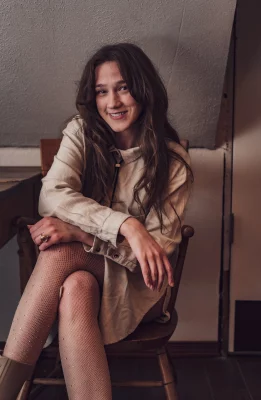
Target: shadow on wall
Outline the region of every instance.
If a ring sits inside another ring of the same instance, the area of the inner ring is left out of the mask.
[[[191,147],[203,147],[215,149],[215,140],[222,96],[225,71],[224,61],[215,56],[215,47],[211,48],[207,47],[199,50],[199,46],[194,46],[186,47],[186,44],[179,40],[176,44],[166,36],[161,38],[164,49],[164,54],[169,54],[168,60],[164,59],[164,64],[161,60],[161,56],[157,66],[167,88],[170,103],[169,112],[170,119],[179,134],[183,138],[189,138]],[[159,39],[157,37],[142,41],[146,44],[146,49],[152,47]]]

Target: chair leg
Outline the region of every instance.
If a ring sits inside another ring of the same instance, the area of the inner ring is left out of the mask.
[[[17,398],[17,400],[28,400],[31,391],[33,379],[34,373],[33,373],[30,379],[30,380],[25,381],[25,382]]]
[[[165,349],[167,354],[168,360],[172,368],[172,372],[174,377],[175,384],[177,385],[177,380],[178,382],[177,375],[175,365],[168,349],[166,345]]]
[[[168,358],[165,347],[158,349],[157,354],[159,364],[162,376],[162,379],[164,386],[166,397],[167,400],[178,400],[178,398],[175,381],[174,378]]]
[[[61,362],[60,353],[58,349],[55,363],[55,368],[59,368],[57,367],[61,365]]]
[[[58,374],[59,376],[61,373],[62,368],[61,366],[61,362],[59,350],[58,349],[57,354],[55,360],[55,364],[54,369],[50,372],[46,378],[56,378]],[[32,395],[29,397],[33,399],[31,400],[37,399],[38,395],[42,392],[47,388],[47,385],[39,384],[35,386],[30,393]]]

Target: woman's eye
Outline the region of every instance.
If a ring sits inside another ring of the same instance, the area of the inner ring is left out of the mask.
[[[124,85],[120,87],[119,90],[123,91],[128,90],[128,89],[127,85]]]
[[[98,90],[100,91],[96,91],[96,95],[103,95],[107,92],[104,90]]]

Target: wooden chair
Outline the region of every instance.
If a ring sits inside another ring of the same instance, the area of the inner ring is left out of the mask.
[[[175,309],[175,303],[177,296],[188,244],[189,240],[194,234],[194,229],[186,225],[182,227],[182,240],[179,246],[177,260],[174,271],[175,286],[171,291],[171,296],[168,308],[171,318],[167,323],[163,324],[152,322],[140,324],[133,333],[120,342],[110,345],[105,346],[106,353],[109,356],[142,352],[148,350],[152,351],[157,357],[161,373],[162,379],[158,381],[130,381],[112,382],[112,386],[149,387],[164,387],[167,400],[177,400],[176,379],[175,369],[167,349],[166,345],[176,328],[178,319],[177,313]],[[35,223],[35,221],[22,217],[17,220],[19,252],[21,287],[22,293],[32,272],[39,253],[38,248],[31,239],[30,233],[27,228],[27,224]],[[64,379],[57,378],[57,374],[61,371],[59,352],[56,344],[57,355],[54,370],[45,378],[37,378],[33,375],[30,381],[26,381],[19,395],[19,400],[25,400],[29,398],[29,394],[33,385],[65,385]],[[46,139],[41,141],[41,150],[42,174],[45,176],[52,163],[54,155],[57,153],[60,143],[60,139]],[[183,146],[188,149],[188,141],[183,141]],[[39,387],[31,392],[39,392]]]

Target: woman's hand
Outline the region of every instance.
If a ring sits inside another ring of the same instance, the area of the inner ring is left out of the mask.
[[[49,217],[45,217],[33,225],[28,225],[32,239],[39,246],[39,250],[43,251],[55,244],[69,242],[78,241],[92,246],[93,242],[93,236],[83,231],[78,227],[65,222],[57,218]],[[41,239],[41,235],[49,237],[48,241],[44,242]]]
[[[173,271],[166,254],[164,251],[148,232],[144,226],[139,221],[134,218],[129,218],[120,226],[120,233],[126,237],[140,265],[145,284],[152,290],[160,290],[163,284],[165,274],[167,274],[169,286],[174,286]]]

